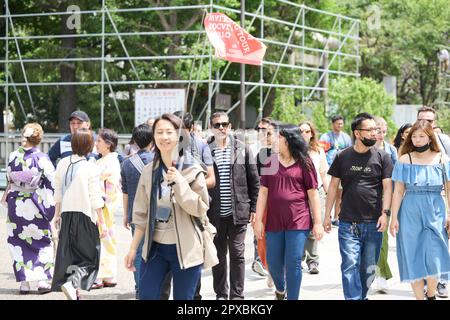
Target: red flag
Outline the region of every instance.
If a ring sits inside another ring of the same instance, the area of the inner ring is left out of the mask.
[[[266,46],[247,32],[227,16],[221,13],[211,13],[206,16],[204,23],[208,38],[215,49],[215,56],[219,58],[233,62],[256,65],[261,65],[266,50]]]

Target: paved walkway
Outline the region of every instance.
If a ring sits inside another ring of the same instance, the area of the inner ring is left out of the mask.
[[[316,275],[311,275],[306,272],[303,273],[303,277],[300,298],[306,300],[343,300],[340,267],[341,260],[339,252],[337,237],[337,229],[333,229],[332,233],[324,237],[319,246],[320,260],[320,273]],[[134,282],[132,273],[124,269],[123,259],[128,250],[131,239],[130,232],[121,226],[121,218],[120,213],[116,218],[118,241],[118,286],[114,288],[107,288],[83,293],[83,298],[88,300],[121,299],[127,300],[134,299]],[[6,231],[5,224],[6,216],[3,207],[0,211],[0,251],[0,300],[10,299],[19,300],[31,299],[36,300],[65,300],[63,293],[51,293],[44,295],[31,294],[26,296],[19,296],[18,287],[13,274],[12,261],[6,246]],[[265,278],[254,273],[251,269],[251,265],[253,258],[253,245],[252,241],[253,233],[249,228],[246,241],[246,272],[245,297],[249,300],[265,299],[273,300],[273,290],[267,287]],[[369,299],[376,300],[410,300],[414,298],[409,285],[399,283],[398,269],[395,252],[395,241],[390,239],[389,261],[394,277],[389,281],[390,289],[387,294],[377,294],[370,292]],[[202,294],[204,299],[216,299],[212,286],[212,279],[211,270],[203,272],[202,279]]]

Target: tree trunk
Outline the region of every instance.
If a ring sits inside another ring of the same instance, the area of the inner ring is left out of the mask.
[[[58,132],[70,132],[69,123],[68,119],[70,115],[76,108],[76,85],[65,85],[60,87],[59,100]],[[60,68],[61,82],[76,82],[76,67],[75,63],[70,63],[66,62],[60,64]],[[63,51],[67,57],[72,57],[75,46],[75,38],[62,38],[62,47]],[[61,34],[75,34],[75,29],[70,30],[67,25],[68,14],[61,17]],[[60,12],[66,9],[60,8]]]

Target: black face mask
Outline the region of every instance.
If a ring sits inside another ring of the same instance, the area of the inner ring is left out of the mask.
[[[375,144],[377,140],[368,139],[364,137],[365,138],[361,139],[361,142],[367,147],[372,147],[374,144],[375,146]]]
[[[421,153],[427,151],[429,148],[430,150],[430,145],[429,143],[425,145],[420,147],[413,146],[413,151]]]

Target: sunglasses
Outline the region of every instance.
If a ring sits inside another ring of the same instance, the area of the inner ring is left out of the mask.
[[[229,126],[229,122],[224,122],[220,123],[216,123],[212,125],[214,127],[212,128],[219,129],[221,127],[225,128]]]

